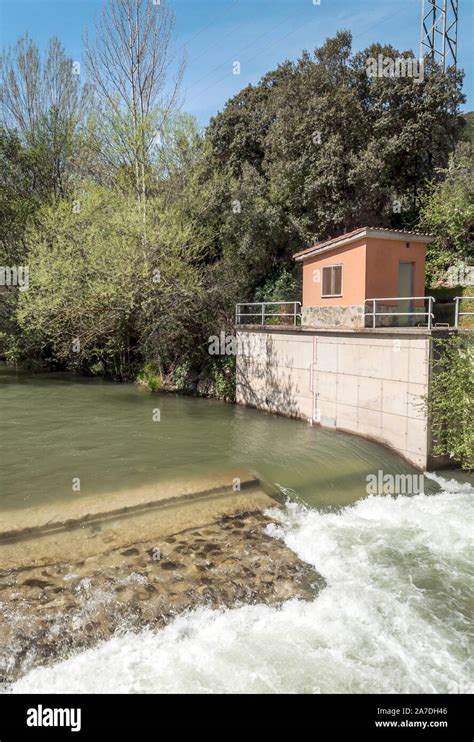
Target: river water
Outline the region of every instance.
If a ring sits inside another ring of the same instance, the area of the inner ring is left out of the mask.
[[[366,496],[366,475],[381,469],[386,473],[408,472],[412,469],[386,449],[355,437],[308,427],[303,423],[205,400],[152,395],[133,387],[55,377],[18,377],[4,371],[1,387],[2,421],[2,507],[19,508],[51,498],[71,498],[70,477],[84,477],[86,493],[111,491],[171,475],[176,468],[184,475],[241,465],[284,490],[289,498],[285,509],[273,513],[278,522],[271,531],[324,577],[327,584],[312,602],[291,600],[278,607],[254,604],[220,612],[202,608],[181,616],[163,630],[121,635],[50,667],[37,668],[14,684],[17,692],[360,692],[469,692],[472,673],[469,655],[472,600],[472,483],[456,473],[456,480],[437,475],[426,480],[425,494],[405,496]],[[160,408],[160,422],[152,422],[153,409]]]
[[[352,503],[365,494],[366,476],[379,470],[394,474],[415,471],[399,457],[384,447],[358,437],[309,426],[303,422],[215,401],[168,394],[156,395],[134,384],[119,384],[59,374],[31,375],[14,373],[3,366],[0,370],[0,403],[1,509],[18,508],[98,494],[102,496],[122,490],[132,491],[144,485],[175,477],[184,478],[242,467],[272,485],[278,484],[285,492],[296,494],[312,505],[332,506]],[[80,480],[80,492],[73,488],[73,480]]]

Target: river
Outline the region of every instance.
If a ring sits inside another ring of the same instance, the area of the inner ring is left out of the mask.
[[[273,511],[277,524],[270,531],[323,576],[327,584],[312,601],[290,600],[277,607],[260,604],[219,611],[200,608],[179,617],[162,630],[123,634],[49,667],[38,667],[16,682],[16,692],[343,692],[468,692],[472,669],[469,662],[472,536],[472,483],[459,473],[425,478],[425,493],[406,496],[367,496],[366,476],[381,469],[387,474],[414,471],[388,449],[356,437],[310,427],[302,422],[210,401],[167,395],[154,396],[134,386],[76,379],[59,375],[26,376],[3,370],[1,384],[2,508],[17,508],[86,494],[109,492],[172,476],[178,469],[180,476],[241,466],[282,490],[289,498],[285,509]],[[81,493],[71,494],[71,478],[81,477]],[[160,422],[153,422],[153,411],[160,408]]]
[[[379,470],[394,474],[415,471],[398,456],[386,448],[356,436],[309,426],[303,422],[216,401],[170,394],[154,395],[144,388],[131,384],[118,384],[57,373],[40,375],[18,374],[3,366],[0,371],[1,509],[28,507],[48,502],[134,489],[176,476],[189,477],[243,467],[268,483],[298,496],[309,504],[332,507],[351,503],[365,494],[366,476]],[[80,480],[80,492],[73,488],[73,480]]]

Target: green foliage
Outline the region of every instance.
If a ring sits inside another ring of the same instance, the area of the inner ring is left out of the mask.
[[[191,365],[189,360],[185,360],[180,364],[178,364],[174,370],[173,379],[173,384],[174,388],[178,391],[184,391],[186,388],[186,383],[188,379],[191,369]]]
[[[218,399],[224,401],[231,402],[235,402],[235,356],[225,356],[213,362],[212,367],[212,378],[214,382],[214,396]]]
[[[151,362],[147,362],[137,375],[137,380],[142,384],[148,387],[150,391],[157,392],[163,387],[163,381],[160,375],[157,365]]]
[[[101,361],[107,374],[119,378],[129,378],[130,357],[136,348],[137,331],[133,321],[143,273],[139,252],[142,230],[133,205],[125,199],[92,186],[76,195],[73,201],[63,200],[42,209],[37,222],[28,232],[27,243],[29,248],[30,288],[19,296],[17,318],[30,353],[40,355],[49,352],[65,367],[89,373],[91,365]]]
[[[146,230],[133,197],[89,184],[70,201],[63,200],[41,210],[37,225],[28,232],[30,288],[20,296],[17,318],[31,355],[49,353],[65,367],[88,373],[100,362],[105,374],[120,379],[134,378],[142,360],[156,359],[163,369],[172,366],[201,333],[202,318],[195,312],[203,300],[202,271],[199,265],[202,247],[198,230],[181,218],[179,208],[157,200],[149,202]],[[74,204],[80,204],[80,211],[74,211]]]
[[[27,252],[24,242],[25,228],[33,221],[37,210],[42,203],[48,199],[48,190],[44,188],[42,177],[42,163],[36,150],[24,146],[15,132],[10,132],[0,125],[0,253],[2,260],[2,264],[20,264],[24,262]]]
[[[298,301],[301,296],[301,285],[296,276],[285,268],[283,268],[280,273],[269,278],[262,287],[258,288],[255,293],[255,301],[279,302],[290,301]]]
[[[471,111],[462,115],[466,125],[464,133],[464,138],[471,143],[471,146],[474,146],[474,111]]]
[[[428,403],[433,441],[433,450],[436,455],[448,455],[466,469],[474,469],[474,428],[472,424],[474,417],[474,344],[472,335],[466,333],[447,338],[433,340],[433,374]]]
[[[311,55],[305,52],[297,62],[286,62],[264,76],[256,86],[249,85],[226,103],[225,109],[212,120],[206,135],[212,147],[213,171],[223,175],[216,195],[223,210],[219,229],[223,271],[240,291],[239,301],[250,300],[270,276],[293,268],[292,254],[316,241],[365,225],[413,228],[417,221],[421,197],[440,168],[447,168],[449,154],[462,135],[463,123],[458,114],[464,98],[460,90],[463,74],[451,70],[446,74],[436,66],[426,69],[422,83],[410,78],[368,78],[366,70],[366,58],[381,54],[395,58],[401,54],[393,47],[374,44],[358,54],[351,54],[351,33],[341,31]],[[401,200],[402,213],[394,213],[394,200]]]
[[[430,290],[430,294],[438,301],[451,301],[457,296],[461,296],[468,297],[474,294],[473,288],[469,286],[440,286]]]
[[[0,95],[4,117],[10,132],[14,131],[40,168],[40,177],[35,180],[35,190],[57,196],[65,196],[70,189],[74,170],[73,161],[78,139],[90,103],[90,91],[88,86],[81,87],[81,76],[72,72],[73,60],[67,57],[63,46],[57,37],[50,38],[43,54],[28,34],[23,34],[13,47],[0,54]]]
[[[421,211],[420,227],[435,234],[435,240],[428,246],[427,257],[427,285],[436,285],[443,281],[447,268],[460,263],[473,263],[474,257],[474,166],[470,145],[462,144],[450,158],[449,166],[441,172],[445,179],[440,182],[434,182],[424,199]]]

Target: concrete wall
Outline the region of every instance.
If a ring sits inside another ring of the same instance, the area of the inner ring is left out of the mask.
[[[429,435],[423,397],[428,393],[430,358],[430,336],[421,332],[379,330],[354,332],[332,331],[270,331],[264,329],[255,332],[239,331],[242,352],[237,356],[237,402],[286,415],[312,419],[324,426],[359,434],[388,445],[418,467],[426,468],[429,455]]]

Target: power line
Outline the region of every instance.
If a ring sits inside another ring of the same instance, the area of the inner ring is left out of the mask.
[[[259,36],[247,44],[236,52],[229,58],[215,67],[207,73],[201,78],[192,84],[188,90],[194,88],[201,82],[214,72],[221,68],[223,66],[235,60],[236,56],[240,54],[261,39],[266,37],[269,33],[288,21],[288,20],[296,15],[295,13],[291,13],[291,14],[272,27],[264,33]],[[301,11],[299,9],[298,13]],[[302,25],[306,25],[306,23]]]
[[[353,39],[359,38],[372,29],[381,25],[387,21],[403,12],[410,6],[414,4],[414,2],[418,2],[420,0],[411,0],[411,2],[405,7],[386,17],[380,21],[367,28],[362,32],[356,36],[353,37]]]
[[[259,52],[251,58],[245,61],[248,63],[252,61],[258,56],[274,46],[304,26],[308,24],[306,20],[304,23],[287,33],[272,44]],[[213,87],[221,82],[228,77],[230,73],[226,73],[223,77],[218,80],[214,82],[207,88],[200,92],[199,97],[202,95]],[[196,99],[198,96],[195,96],[191,101]]]
[[[208,47],[196,57],[189,61],[189,64],[191,64],[199,59],[207,53],[211,49],[219,45],[219,41],[217,44],[214,44]],[[240,23],[236,26],[230,31],[221,38],[221,41],[233,34],[233,33],[244,25],[245,25],[246,21]],[[269,0],[265,7],[269,7],[268,6],[273,0]],[[210,74],[212,73],[207,73]]]
[[[260,39],[268,35],[269,33],[295,15],[295,12],[282,21],[275,25],[268,31],[255,39],[222,63],[209,72],[188,88],[188,91],[197,85],[203,80],[215,71],[224,65],[234,60],[240,53]],[[376,23],[370,26],[360,33],[353,37],[353,39],[359,38],[371,30],[381,25],[394,17],[407,10],[409,6],[413,5],[416,0],[412,0],[408,5],[385,17]],[[310,21],[306,21],[265,48],[249,59],[244,61],[246,63],[253,61],[256,57],[272,48],[277,44],[304,26]],[[192,102],[220,83],[232,74],[232,72],[227,72],[224,76],[220,78],[191,98],[188,103]]]
[[[204,31],[213,26],[217,21],[222,19],[226,17],[230,12],[237,4],[240,0],[231,0],[230,6],[226,13],[213,19],[212,21],[198,31],[189,39],[178,48],[177,51],[178,52],[182,50],[192,41]]]

